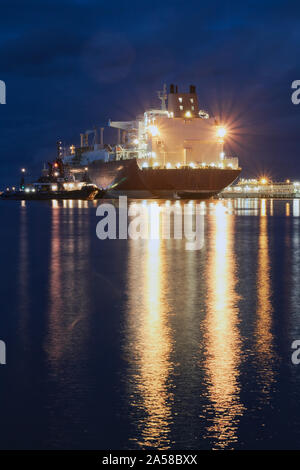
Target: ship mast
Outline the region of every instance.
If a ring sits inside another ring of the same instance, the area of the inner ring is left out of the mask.
[[[167,93],[167,88],[166,84],[163,85],[163,89],[162,91],[158,91],[158,97],[161,101],[161,109],[162,111],[166,111],[166,107]]]

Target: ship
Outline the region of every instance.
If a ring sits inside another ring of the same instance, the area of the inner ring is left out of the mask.
[[[71,146],[62,156],[64,164],[69,166],[71,172],[77,173],[84,170],[88,173],[89,180],[110,197],[125,195],[132,198],[160,198],[205,199],[216,195],[234,182],[241,172],[237,157],[229,157],[225,154],[224,147],[226,142],[227,130],[217,118],[211,116],[204,110],[200,109],[195,86],[191,84],[187,93],[180,93],[177,86],[171,84],[167,93],[166,84],[158,94],[161,103],[159,107],[146,110],[144,114],[131,121],[109,121],[107,127],[113,128],[117,134],[116,142],[112,144],[104,143],[104,128],[89,130],[81,134],[79,147]]]
[[[29,185],[24,189],[7,190],[1,193],[0,199],[5,200],[37,201],[52,200],[92,200],[98,197],[99,190],[93,185],[87,185],[83,186],[79,189],[57,189],[57,187],[53,185],[42,185],[42,187],[38,187],[34,182],[33,184]]]
[[[63,163],[60,153],[60,146],[58,146],[58,153],[56,159],[52,162],[48,162],[48,169],[45,165],[39,178],[35,181],[25,182],[25,168],[22,169],[20,183],[18,186],[8,187],[0,195],[0,200],[22,200],[22,201],[71,199],[74,200],[87,200],[100,199],[105,193],[99,189],[89,181],[88,176],[81,171],[79,173],[79,178],[76,178]]]

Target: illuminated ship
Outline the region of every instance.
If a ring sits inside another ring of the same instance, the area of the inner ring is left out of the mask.
[[[13,200],[56,200],[61,199],[88,200],[99,199],[105,194],[94,185],[89,182],[87,174],[80,171],[78,180],[72,175],[64,165],[60,156],[60,146],[58,146],[58,153],[55,162],[48,162],[48,168],[44,167],[40,176],[36,181],[25,183],[25,167],[21,171],[22,176],[19,186],[10,188],[6,188],[6,191],[0,193],[0,199]]]
[[[64,163],[71,166],[75,172],[84,166],[92,183],[97,185],[99,189],[107,191],[108,196],[126,195],[135,198],[207,198],[217,194],[234,181],[241,172],[237,158],[225,158],[224,148],[226,129],[215,119],[199,108],[195,86],[191,85],[188,93],[180,93],[177,86],[171,85],[168,94],[166,87],[158,95],[161,101],[161,108],[147,110],[144,115],[132,121],[109,121],[109,127],[119,130],[116,144],[112,146],[104,144],[103,137],[104,128],[100,128],[100,139],[96,129],[81,134],[81,144],[79,148],[71,147],[71,154],[64,157]],[[93,144],[89,142],[91,133],[94,138]]]

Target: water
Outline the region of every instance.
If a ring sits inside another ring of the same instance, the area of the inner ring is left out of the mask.
[[[95,232],[97,221],[95,203],[81,202],[2,202],[0,206],[1,226],[0,338],[7,343],[7,365],[0,367],[0,449],[209,449],[300,448],[300,367],[291,363],[291,342],[300,337],[300,232],[299,201],[227,200],[206,203],[204,249],[197,251],[184,250],[185,240],[132,240],[98,241]]]

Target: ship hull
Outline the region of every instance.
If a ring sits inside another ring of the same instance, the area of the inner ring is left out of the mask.
[[[93,184],[97,185],[101,189],[107,191],[107,195],[111,197],[115,197],[123,195],[134,198],[172,198],[195,199],[206,199],[217,194],[234,181],[239,176],[241,169],[198,168],[160,169],[149,168],[140,170],[135,158],[130,160],[120,160],[108,162],[100,161],[93,162],[89,167],[89,176]]]

